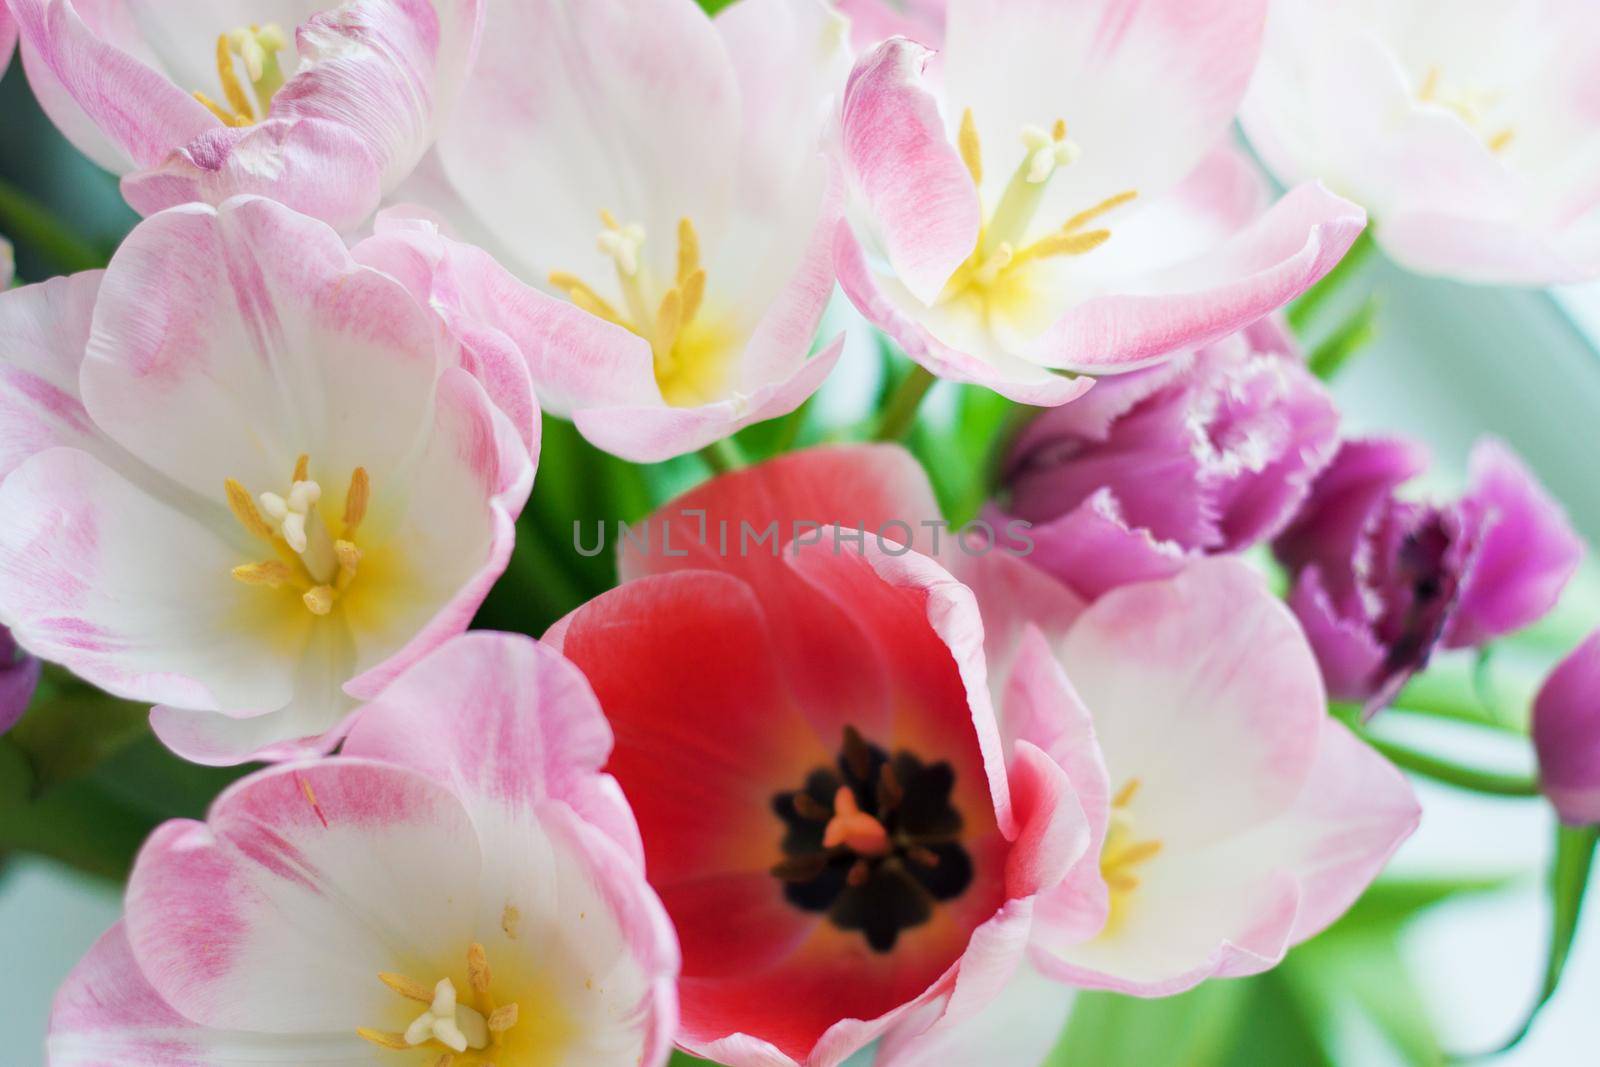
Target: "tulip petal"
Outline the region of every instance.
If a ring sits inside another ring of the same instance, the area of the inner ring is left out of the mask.
[[[239,1067],[249,1064],[302,1065],[309,1062],[336,1067],[354,1067],[370,1063],[370,1046],[349,1030],[309,1035],[250,1033],[202,1028],[175,1011],[151,985],[134,958],[124,923],[120,922],[99,939],[57,992],[53,1005],[47,1046],[48,1062],[54,1067]]]
[[[912,295],[925,306],[933,303],[953,273],[976,247],[982,222],[981,203],[968,171],[947,136],[935,97],[922,85],[923,70],[933,53],[901,37],[889,40],[858,60],[843,97],[841,127],[845,163],[852,189],[860,199],[893,270]]]
[[[911,1019],[885,1036],[875,1060],[876,1067],[937,1067],[941,1065],[992,1062],[1028,1067],[1041,1064],[1062,1035],[1075,1000],[1074,990],[1041,974],[1031,964],[1024,962],[992,1003],[966,1021],[917,1033]]]
[[[343,760],[283,766],[252,776],[219,797],[206,823],[169,821],[147,843],[129,883],[126,925],[134,956],[151,985],[176,1011],[207,1026],[272,1033],[345,1032],[369,1019],[381,1026],[396,1016],[396,998],[377,978],[383,972],[430,974],[456,959],[473,937],[471,914],[449,904],[477,886],[480,861],[477,839],[464,808],[446,789],[413,771]]]
[[[484,804],[520,817],[536,817],[537,808],[552,800],[563,802],[607,833],[642,865],[643,859],[637,826],[613,779],[600,773],[612,750],[612,733],[587,681],[578,670],[549,647],[516,635],[470,633],[450,642],[400,675],[362,714],[344,745],[343,753],[408,767],[446,784],[472,804]]]
[[[356,466],[364,467],[379,490],[393,489],[398,473],[428,428],[427,414],[440,357],[438,326],[396,281],[356,265],[332,228],[269,201],[243,197],[217,209],[195,205],[164,213],[136,229],[120,249],[103,284],[82,376],[84,401],[97,424],[120,445],[181,485],[220,504],[224,483],[232,477],[254,492],[285,489],[300,454],[343,484]]]
[[[79,374],[102,273],[90,272],[0,293],[0,336],[6,337],[4,359],[0,364],[0,481],[29,457],[57,445],[87,451],[111,463],[117,451],[93,425],[78,396]]]
[[[1249,82],[1258,55],[1268,6],[1265,0],[1016,0],[998,7],[983,0],[950,0],[944,61],[947,103],[952,117],[971,107],[984,150],[999,156],[986,169],[1001,186],[1023,159],[1018,138],[1025,125],[1047,128],[1057,119],[1065,120],[1070,137],[1082,148],[1081,157],[1051,183],[1044,210],[1050,218],[1063,218],[1131,187],[1147,198],[1158,196],[1189,172],[1223,138]]]
[[[88,454],[61,447],[32,457],[0,484],[0,603],[18,643],[124,698],[204,708],[226,707],[270,711],[288,702],[292,691],[295,651],[308,641],[315,619],[308,613],[284,613],[281,600],[232,579],[231,570],[249,555],[239,539],[141,491]]]

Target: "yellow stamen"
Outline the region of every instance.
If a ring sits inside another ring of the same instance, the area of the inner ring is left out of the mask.
[[[1497,133],[1487,140],[1487,145],[1492,152],[1501,152],[1511,144],[1515,136],[1515,130],[1507,128]]]
[[[1114,797],[1112,803],[1113,807],[1121,808],[1127,806],[1140,789],[1141,780],[1136,777],[1129,780]]]
[[[407,1043],[403,1034],[388,1032],[363,1027],[357,1029],[357,1035],[369,1042],[382,1048],[398,1051],[409,1051],[413,1048]]]
[[[1067,126],[1064,119],[1059,118],[1053,123],[1051,134],[1054,141],[1058,143],[1065,141],[1067,133]]]
[[[678,235],[679,240],[676,281],[680,287],[686,283],[690,275],[694,274],[700,267],[700,246],[697,232],[691,220],[683,217],[679,222]]]
[[[685,326],[694,320],[703,302],[706,287],[707,275],[703,268],[697,268],[681,283],[682,299],[682,321]]]
[[[224,124],[231,127],[244,127],[254,124],[250,118],[233,114],[202,92],[196,91],[191,94],[195,100],[205,107]]]
[[[296,576],[292,568],[281,561],[273,560],[259,563],[242,565],[234,568],[231,573],[234,579],[246,585],[261,586],[276,589],[295,582]]]
[[[1113,210],[1135,199],[1139,195],[1137,190],[1130,189],[1111,196],[1093,207],[1071,217],[1061,228],[1065,232],[1076,231],[1088,223]]]
[[[378,975],[380,981],[393,991],[405,998],[423,1003],[432,1003],[434,990],[406,976],[393,973],[383,972]]]
[[[487,1026],[491,1033],[502,1033],[512,1028],[518,1020],[519,1014],[518,1006],[513,1002],[496,1008],[487,1020]]]
[[[958,143],[961,157],[976,187],[982,184],[983,173],[980,139],[972,109],[968,107],[963,114],[958,136]]]
[[[657,311],[653,344],[658,364],[671,365],[671,354],[684,322],[682,293],[676,288],[668,290]]]
[[[216,46],[216,60],[219,77],[225,98],[237,117],[246,120],[233,125],[250,125],[256,118],[255,110],[238,77],[233,60],[233,50],[229,34],[219,35]]]
[[[1135,866],[1152,858],[1161,852],[1163,846],[1160,841],[1152,840],[1135,843],[1115,849],[1102,857],[1102,864],[1115,868]]]
[[[351,537],[365,518],[369,506],[371,489],[369,476],[364,467],[357,467],[353,472],[346,498],[343,522],[347,539]]]
[[[1431,101],[1436,94],[1441,77],[1440,69],[1436,66],[1430,68],[1418,93],[1419,100],[1426,102]]]
[[[326,585],[318,585],[303,593],[302,600],[305,605],[315,616],[325,616],[331,613],[336,595],[336,590]]]
[[[225,488],[230,509],[239,523],[250,533],[272,543],[277,539],[276,531],[262,518],[251,495],[240,483],[233,479],[226,479]]]
[[[617,325],[627,327],[626,322],[614,307],[580,279],[570,273],[562,272],[551,272],[548,278],[550,285],[567,293],[572,302],[589,313]]]
[[[1111,237],[1111,231],[1102,229],[1079,234],[1063,233],[1052,234],[1019,251],[1012,261],[1013,265],[1027,262],[1031,260],[1060,256],[1082,255],[1094,250]]]
[[[599,216],[603,226],[607,229],[613,231],[618,231],[622,228],[621,225],[612,213],[605,209],[601,209]]]

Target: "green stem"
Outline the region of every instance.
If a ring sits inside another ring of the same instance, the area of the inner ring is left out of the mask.
[[[1376,248],[1370,227],[1357,238],[1344,257],[1328,274],[1290,306],[1287,315],[1290,326],[1297,335],[1303,336],[1306,329],[1332,297],[1342,289],[1347,281],[1359,272]]]
[[[715,475],[721,475],[740,469],[746,465],[744,456],[737,443],[730,437],[722,439],[700,450],[699,455]]]
[[[1534,797],[1540,794],[1538,782],[1531,777],[1466,767],[1395,742],[1384,740],[1358,730],[1359,736],[1398,767],[1434,781],[1468,791],[1487,795],[1509,797]]]
[[[1548,878],[1548,887],[1552,903],[1552,918],[1545,973],[1539,994],[1533,1006],[1511,1038],[1503,1046],[1486,1055],[1499,1055],[1516,1046],[1528,1035],[1539,1014],[1557,990],[1576,935],[1597,844],[1600,844],[1600,826],[1574,827],[1559,825],[1556,832],[1556,848]]]
[[[880,441],[897,441],[903,439],[911,430],[922,402],[936,380],[935,376],[920,365],[914,365],[890,396],[883,410],[874,439]]]
[[[70,273],[104,267],[108,258],[92,244],[72,232],[41,203],[4,181],[0,181],[0,230],[16,243],[33,247],[60,270]]]
[[[1372,342],[1377,335],[1377,317],[1380,307],[1378,299],[1370,296],[1358,310],[1342,323],[1324,340],[1313,349],[1307,359],[1308,370],[1320,380],[1327,381],[1332,379],[1353,355]]]

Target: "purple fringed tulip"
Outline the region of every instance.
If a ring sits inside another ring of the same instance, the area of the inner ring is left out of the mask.
[[[1539,761],[1542,789],[1564,822],[1574,825],[1600,824],[1600,629],[1593,633],[1551,672],[1541,687],[1534,704],[1532,734]]]
[[[1301,515],[1275,545],[1278,557],[1293,573],[1290,601],[1317,651],[1331,697],[1365,702],[1369,715],[1387,703],[1412,675],[1427,664],[1435,648],[1471,648],[1535,622],[1552,608],[1581,559],[1584,548],[1558,505],[1507,447],[1492,439],[1478,443],[1471,456],[1469,492],[1454,503],[1436,504],[1399,499],[1395,491],[1429,466],[1425,449],[1400,439],[1349,440],[1317,482]]]
[[[1047,411],[1025,428],[1009,452],[1002,474],[1004,511],[1031,524],[1032,561],[1090,599],[1127,582],[1170,577],[1192,556],[1236,552],[1272,537],[1288,523],[1337,448],[1338,415],[1330,395],[1299,361],[1289,340],[1274,323],[1267,321],[1157,367],[1100,381],[1090,393],[1073,404]]]
[[[8,630],[0,626],[0,734],[4,734],[19,720],[26,709],[37,685],[40,674],[40,662],[18,650]]]

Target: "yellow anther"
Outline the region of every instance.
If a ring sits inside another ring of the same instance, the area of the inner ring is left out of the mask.
[[[1136,777],[1129,780],[1118,792],[1112,800],[1112,807],[1121,808],[1128,806],[1141,787],[1141,780]]]
[[[1067,132],[1067,126],[1064,119],[1058,118],[1052,126],[1051,135],[1053,140],[1058,143],[1065,141]]]
[[[683,286],[690,276],[700,269],[700,261],[701,251],[697,232],[691,220],[687,218],[680,219],[678,231],[678,252],[676,280],[679,287]]]
[[[674,288],[668,290],[657,311],[653,345],[658,362],[670,363],[672,350],[675,344],[683,324],[683,303],[681,290]]]
[[[1137,198],[1138,190],[1130,189],[1111,196],[1092,207],[1071,217],[1061,228],[1064,232],[1073,232],[1111,211]]]
[[[548,279],[551,286],[565,292],[575,305],[587,312],[614,324],[626,327],[626,322],[615,308],[578,277],[568,272],[550,272]]]
[[[492,982],[492,975],[484,948],[480,943],[474,942],[469,947],[467,956],[469,985],[473,991],[479,994],[487,993]]]
[[[981,185],[983,173],[980,139],[972,109],[968,107],[964,112],[958,133],[958,144],[961,157],[975,185]]]
[[[343,521],[346,537],[350,537],[359,527],[366,515],[370,501],[370,479],[364,467],[358,467],[353,471],[350,484],[347,491]]]
[[[1114,850],[1110,855],[1103,857],[1102,862],[1116,868],[1135,866],[1152,858],[1162,851],[1162,842],[1155,840],[1150,840],[1132,844]]]
[[[306,591],[302,597],[303,603],[314,615],[325,616],[331,613],[336,596],[336,590],[326,585],[318,585]]]
[[[398,1051],[408,1051],[413,1047],[407,1043],[403,1034],[383,1031],[363,1027],[356,1030],[359,1037],[381,1048]]]
[[[296,582],[296,575],[293,569],[281,561],[275,560],[243,565],[234,568],[231,573],[235,580],[247,585],[260,586],[276,589]]]
[[[244,127],[254,124],[250,117],[237,115],[229,111],[202,92],[196,91],[191,94],[195,100],[205,107],[216,117],[226,125],[233,127]]]
[[[379,980],[391,990],[405,998],[423,1003],[431,1003],[435,992],[430,988],[404,975],[385,972],[378,975]]]
[[[1098,247],[1111,237],[1111,230],[1104,229],[1078,233],[1063,232],[1050,235],[1018,252],[1012,261],[1013,265],[1036,259],[1058,256],[1082,255]]]
[[[519,1016],[518,1004],[510,1003],[497,1007],[487,1020],[487,1027],[493,1033],[502,1033],[512,1028],[517,1023]]]
[[[600,209],[599,216],[602,224],[607,230],[617,231],[621,229],[621,225],[612,213],[605,209]]]
[[[233,479],[226,479],[225,488],[229,506],[237,521],[250,533],[270,542],[276,540],[278,534],[261,516],[251,495],[240,483]]]
[[[706,288],[707,274],[703,268],[698,268],[689,274],[680,286],[682,293],[682,319],[684,326],[694,321],[702,305]]]
[[[1500,131],[1488,139],[1487,146],[1493,152],[1501,152],[1511,144],[1515,135],[1515,131],[1509,128]]]
[[[309,481],[309,455],[302,453],[297,458],[291,479],[291,484],[295,482]]]

